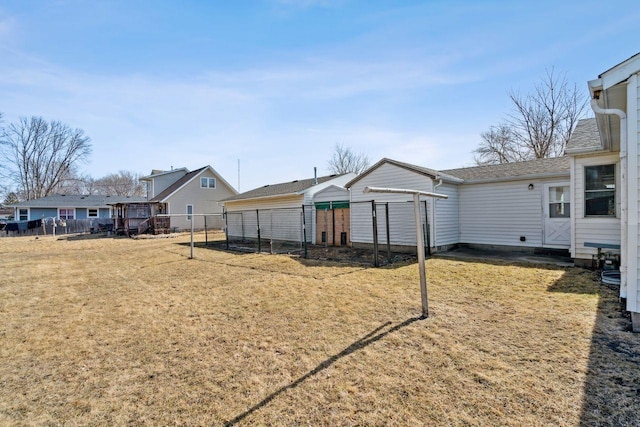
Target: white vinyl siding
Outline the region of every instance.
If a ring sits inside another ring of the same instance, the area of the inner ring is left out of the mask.
[[[373,243],[372,212],[371,203],[362,203],[373,200],[379,203],[392,202],[389,206],[389,223],[391,244],[396,245],[416,246],[415,224],[412,195],[377,193],[364,193],[364,187],[382,187],[432,191],[432,180],[428,177],[397,166],[385,163],[352,185],[351,190],[351,242],[356,243]],[[386,243],[385,214],[383,205],[377,205],[379,243]],[[432,200],[427,200],[430,213]],[[421,204],[422,214],[424,212],[422,202]],[[431,234],[433,236],[433,224]],[[428,219],[432,223],[432,218]]]
[[[443,183],[444,184],[434,189],[434,192],[448,195],[449,199],[439,199],[435,200],[436,213],[435,218],[435,246],[449,245],[459,243],[460,239],[459,218],[459,208],[458,185]]]
[[[619,219],[620,205],[619,182],[620,178],[619,171],[619,155],[616,153],[593,156],[575,157],[574,175],[572,184],[574,188],[573,193],[575,198],[572,209],[574,213],[574,232],[575,246],[572,251],[574,258],[583,259],[591,259],[592,255],[597,253],[597,249],[584,247],[585,242],[620,245],[621,239],[620,217]],[[606,164],[616,164],[616,217],[590,217],[585,215],[585,202],[584,198],[585,190],[585,178],[584,174],[585,166],[605,165]]]
[[[542,247],[542,229],[543,225],[542,206],[542,194],[543,186],[541,181],[522,181],[459,185],[460,243],[508,246]],[[528,187],[530,183],[535,184],[531,191]],[[520,240],[521,236],[525,237],[525,241]]]
[[[630,126],[629,133],[629,143],[634,144],[637,163],[635,179],[629,185],[635,185],[637,196],[638,194],[637,202],[633,206],[629,206],[630,210],[629,217],[629,223],[637,225],[640,220],[640,154],[640,78],[636,75],[629,79],[629,82],[635,83],[635,87],[628,88],[628,109]],[[628,301],[627,306],[628,309],[635,312],[640,312],[640,226],[635,232],[638,237],[638,244],[633,248],[635,253],[631,254],[635,258],[629,260],[629,268],[635,267],[636,273],[634,283],[628,283],[629,296],[628,300],[632,299],[632,294],[635,289],[635,304]],[[632,207],[635,211],[631,212]]]

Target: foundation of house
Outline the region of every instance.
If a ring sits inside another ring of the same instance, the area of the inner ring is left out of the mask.
[[[635,312],[631,312],[631,313],[632,326],[633,332],[640,333],[640,313]]]

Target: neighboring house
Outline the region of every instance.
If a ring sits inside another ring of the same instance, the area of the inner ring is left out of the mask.
[[[14,210],[14,220],[19,221],[35,220],[46,218],[54,218],[64,220],[99,219],[107,219],[112,217],[111,209],[111,205],[115,203],[126,202],[135,202],[144,201],[145,197],[128,197],[96,195],[78,195],[56,194],[36,199],[17,203],[11,206]]]
[[[364,193],[364,187],[406,188],[449,195],[448,199],[424,198],[422,212],[427,238],[432,249],[441,250],[457,244],[479,245],[515,249],[530,248],[569,249],[571,241],[568,203],[570,171],[568,157],[561,157],[506,164],[491,165],[439,171],[385,158],[345,185],[351,192],[351,239],[354,245],[373,243],[373,236],[370,201],[387,205],[389,210],[389,234],[391,244],[398,247],[415,247],[416,242],[414,216],[410,195],[379,193]],[[386,223],[378,212],[378,243],[386,243]]]
[[[191,221],[188,215],[193,214],[194,228],[202,229],[206,223],[203,214],[211,215],[208,219],[207,227],[216,228],[222,228],[222,209],[218,201],[238,194],[236,190],[219,174],[210,166],[206,166],[193,171],[183,168],[167,171],[153,170],[151,174],[139,179],[147,184],[147,197],[143,203],[136,206],[132,204],[117,206],[122,209],[120,213],[128,229],[135,229],[150,218],[160,214],[171,214],[170,225],[172,229],[190,229]]]
[[[572,146],[572,173],[576,211],[574,216],[575,256],[581,258],[589,256],[598,249],[591,246],[605,245],[614,248],[619,244],[621,259],[621,276],[620,297],[626,300],[626,308],[631,314],[634,331],[640,331],[640,238],[639,234],[640,212],[640,196],[639,192],[640,168],[640,53],[628,59],[599,75],[597,79],[588,82],[592,106],[600,136],[598,143]]]
[[[258,224],[260,223],[261,237],[281,241],[301,242],[305,231],[307,242],[316,243],[314,211],[313,204],[315,194],[331,186],[341,187],[356,175],[352,173],[341,175],[334,175],[275,184],[267,185],[230,197],[222,201],[227,215],[227,232],[230,238],[245,239],[257,239]]]

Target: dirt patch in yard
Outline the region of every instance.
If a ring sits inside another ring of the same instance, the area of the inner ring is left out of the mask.
[[[634,425],[640,412],[640,335],[628,332],[628,320],[621,315],[615,291],[599,284],[593,273],[582,269],[434,258],[427,261],[431,318],[421,320],[418,267],[409,260],[378,269],[359,264],[285,256],[218,251],[196,246],[194,259],[190,259],[189,235],[168,239],[89,239],[17,238],[0,240],[3,268],[0,293],[0,424],[132,425],[398,425]]]

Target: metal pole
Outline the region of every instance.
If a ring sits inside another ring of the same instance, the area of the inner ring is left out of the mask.
[[[332,244],[335,248],[336,244],[335,239],[336,235],[335,216],[335,209],[332,204],[334,202],[331,202],[332,222]]]
[[[260,254],[261,250],[261,241],[260,230],[259,215],[259,211],[260,210],[256,209],[257,223],[257,229],[258,247],[258,251]]]
[[[376,207],[375,200],[371,200],[372,208],[372,215],[373,231],[372,229],[373,235],[373,240],[374,260],[374,266],[377,267],[379,266],[378,251],[378,237],[377,222]]]
[[[305,208],[304,203],[302,206],[302,215],[303,235],[304,255],[305,260],[308,257],[307,246],[306,221]]]
[[[428,318],[428,299],[425,266],[425,261],[424,244],[422,232],[420,211],[419,194],[413,194],[414,204],[414,211],[416,230],[418,259],[419,265],[420,282],[422,305],[422,318]]]
[[[207,226],[206,215],[204,216],[204,220],[205,238],[205,246],[208,246],[208,239]]]
[[[190,259],[193,259],[194,257],[193,252],[194,254],[194,215],[192,214],[190,218],[191,220],[191,233],[190,252]]]
[[[329,209],[325,208],[324,213],[325,239],[325,248],[329,247],[328,246],[328,210]]]
[[[424,203],[425,215],[425,219],[426,241],[426,247],[428,255],[431,256],[431,250],[430,233],[430,229],[428,211],[427,201],[425,199]]]
[[[391,259],[391,251],[390,234],[389,223],[390,225],[389,216],[389,205],[388,201],[385,205],[386,228],[387,250],[387,254],[388,260],[390,263]]]
[[[228,219],[228,213],[226,209],[226,208],[223,209],[223,213],[225,220],[225,227],[226,241],[226,245],[227,251],[229,248],[229,238]]]

